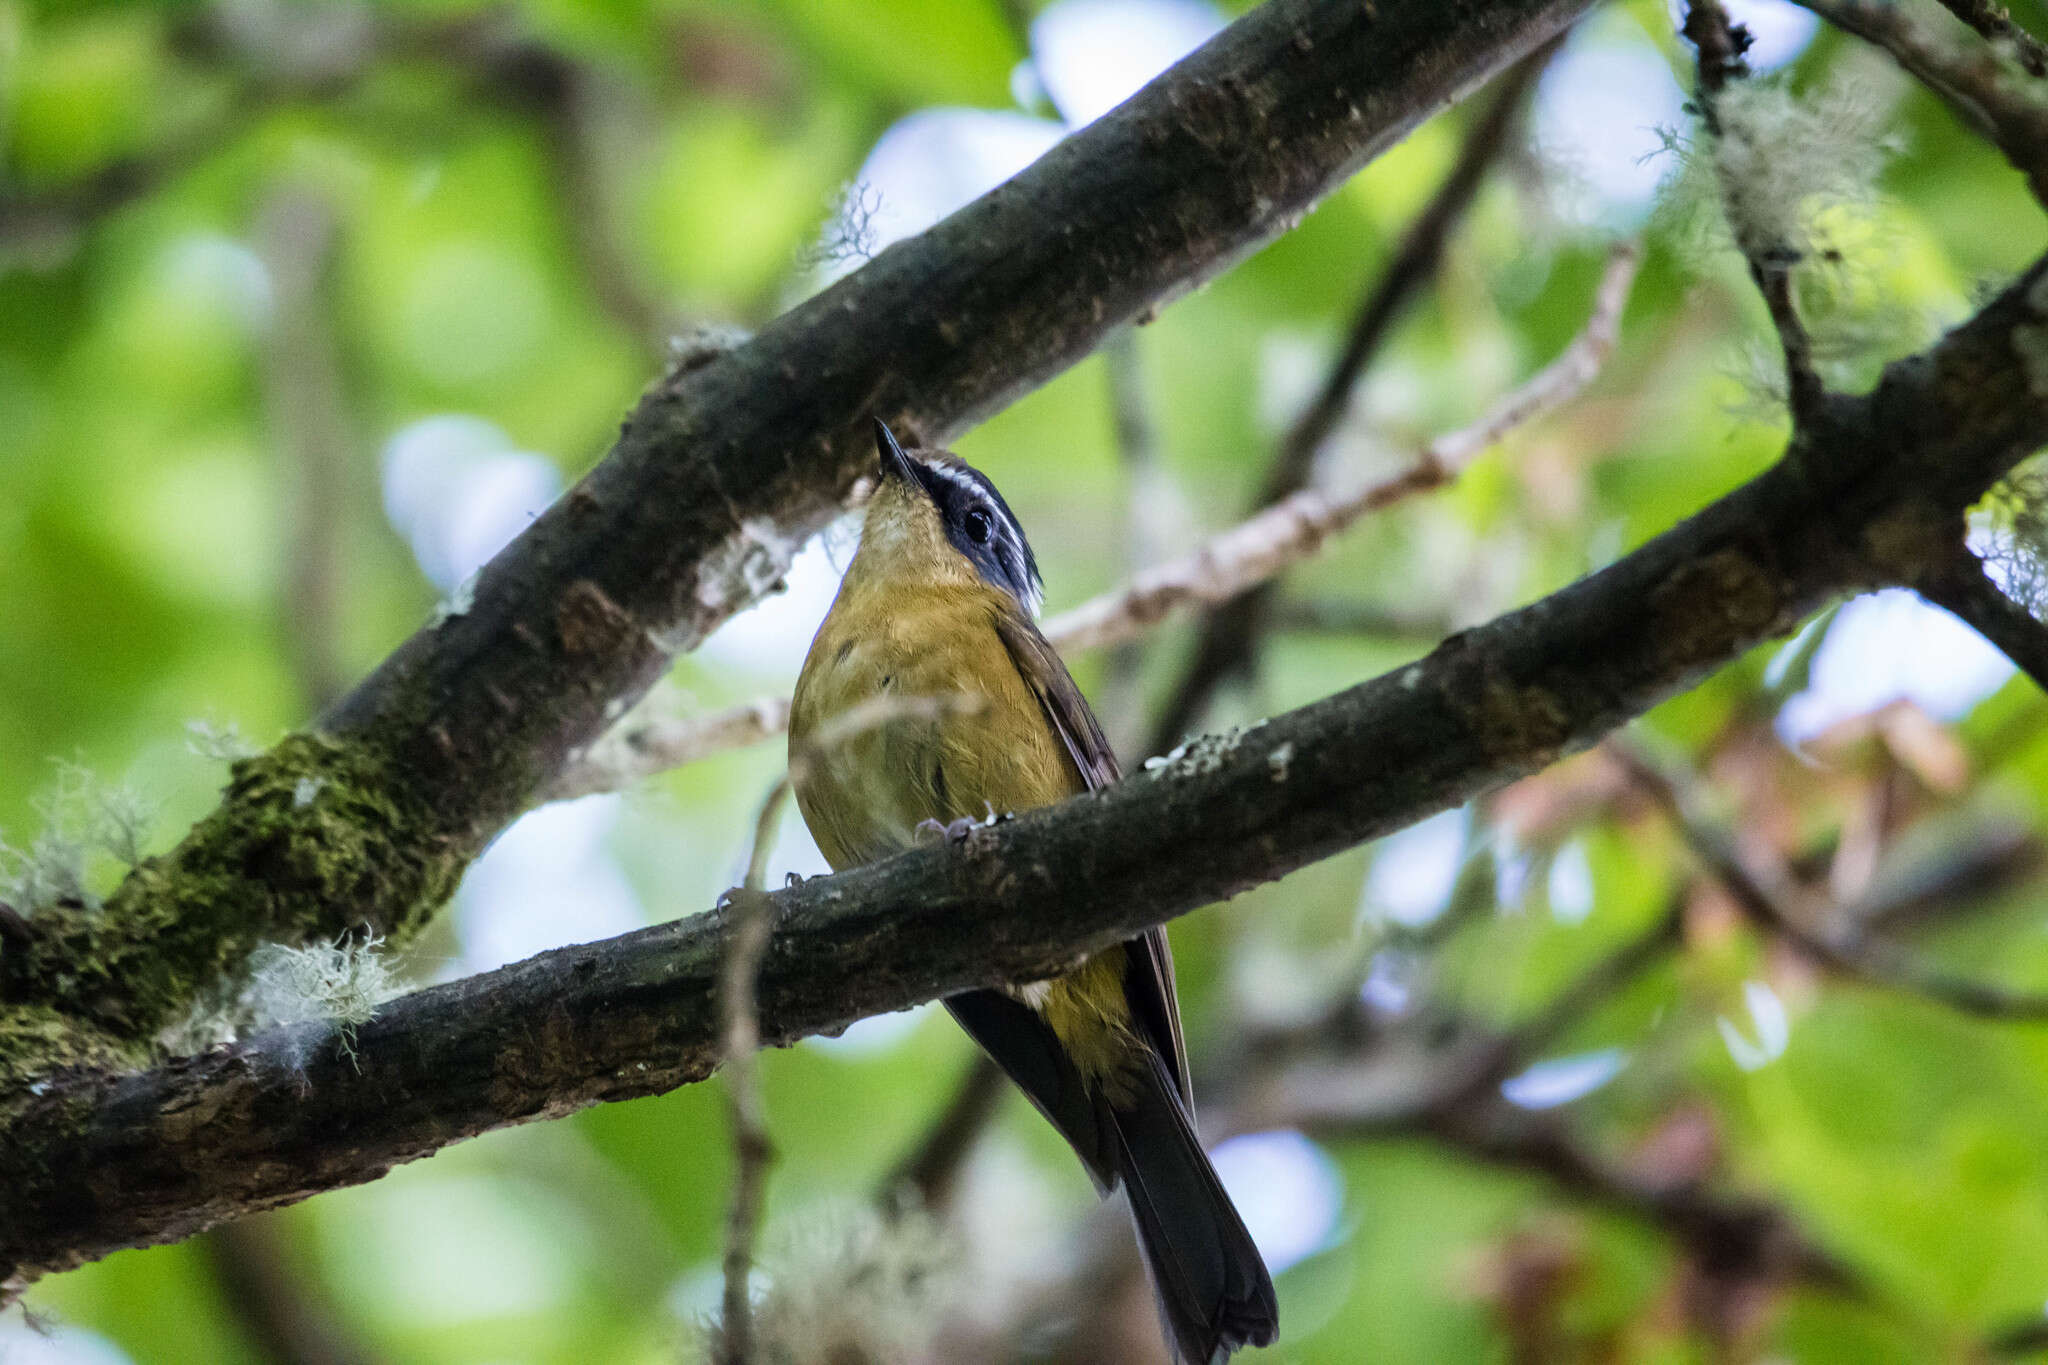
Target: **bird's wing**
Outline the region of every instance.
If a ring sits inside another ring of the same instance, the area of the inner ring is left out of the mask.
[[[1090,706],[1052,646],[1025,614],[1006,611],[995,614],[996,629],[1027,687],[1036,698],[1087,789],[1094,790],[1112,784],[1121,774],[1116,758]],[[1126,942],[1125,989],[1134,1014],[1147,1039],[1167,1065],[1190,1115],[1194,1109],[1178,1009],[1173,965],[1164,927],[1156,926]]]

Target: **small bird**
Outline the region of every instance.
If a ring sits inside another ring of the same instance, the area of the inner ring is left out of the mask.
[[[905,450],[880,420],[875,422],[882,472],[853,562],[801,670],[792,705],[789,739],[796,799],[830,865],[841,870],[906,850],[935,828],[1050,803],[1116,781],[1119,766],[1086,700],[1032,618],[1043,592],[1033,552],[1009,507],[985,476],[948,452]],[[1093,957],[1057,980],[959,994],[945,1001],[951,1013],[1073,1146],[1101,1192],[1124,1187],[1167,1332],[1179,1360],[1215,1365],[1241,1346],[1269,1344],[1277,1333],[1277,1306],[1269,1273],[1198,1141],[1167,936],[1157,927]],[[837,716],[886,696],[971,699],[975,706],[912,712],[814,748],[812,742]]]

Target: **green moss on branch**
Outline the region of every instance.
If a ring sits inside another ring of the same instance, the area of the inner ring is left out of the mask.
[[[222,803],[169,854],[144,861],[97,910],[64,906],[36,916],[33,942],[0,958],[0,993],[16,1015],[28,1007],[48,1009],[128,1045],[144,1044],[206,990],[237,975],[251,951],[266,941],[298,943],[365,929],[402,943],[450,893],[471,849],[436,834],[433,811],[404,795],[408,786],[385,758],[365,745],[297,733],[265,753],[235,763]],[[22,1052],[39,1046],[35,1032],[0,1029],[0,1079],[43,1068]],[[43,1061],[63,1063],[54,1049]]]

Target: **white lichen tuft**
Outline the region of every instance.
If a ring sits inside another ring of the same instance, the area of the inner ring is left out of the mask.
[[[1272,779],[1276,784],[1288,781],[1290,774],[1290,767],[1296,751],[1293,741],[1286,741],[1268,753],[1267,760]]]
[[[103,900],[96,883],[103,885],[143,861],[156,814],[155,804],[132,785],[105,783],[77,763],[60,762],[54,788],[34,804],[44,826],[26,849],[17,849],[0,840],[0,900],[28,915],[60,906],[98,910]],[[115,864],[110,877],[106,859]]]
[[[478,574],[473,572],[459,583],[448,597],[438,602],[428,622],[427,629],[435,629],[450,620],[467,614],[474,605],[478,579]]]
[[[1872,382],[1881,363],[1925,343],[1945,302],[1898,288],[1898,274],[1915,270],[1897,222],[1884,213],[1878,178],[1901,147],[1890,112],[1895,74],[1855,63],[1833,82],[1813,91],[1797,91],[1782,77],[1732,81],[1714,100],[1720,133],[1665,131],[1665,144],[1679,168],[1667,181],[1658,216],[1680,249],[1701,272],[1743,271],[1742,258],[1787,272],[1817,367],[1832,387],[1854,391]],[[1746,358],[1733,372],[1747,394],[1736,415],[1766,421],[1780,420],[1783,406],[1782,364],[1750,364]]]
[[[1147,759],[1143,769],[1155,779],[1168,776],[1185,778],[1210,774],[1220,770],[1228,758],[1238,749],[1249,730],[1259,728],[1254,727],[1236,727],[1220,733],[1200,737],[1183,743],[1165,755]]]
[[[310,776],[302,776],[294,783],[293,804],[295,809],[303,809],[311,806],[328,784],[325,778]]]
[[[959,1250],[935,1221],[915,1213],[888,1219],[868,1208],[855,1206],[811,1214],[764,1260],[765,1284],[755,1299],[752,1324],[755,1360],[762,1365],[936,1365],[940,1358],[939,1334],[962,1283]],[[705,1324],[698,1345],[706,1359],[721,1359],[718,1324]]]
[[[865,182],[848,181],[835,196],[817,242],[800,259],[800,265],[813,269],[839,263],[869,260],[874,255],[878,240],[876,220],[882,206],[881,192]]]
[[[1711,142],[1723,213],[1735,241],[1751,254],[1789,253],[1803,259],[1835,252],[1840,226],[1828,223],[1830,211],[1846,208],[1866,214],[1878,203],[1877,179],[1900,145],[1884,105],[1859,82],[1840,81],[1801,98],[1783,80],[1751,80],[1732,82],[1716,99],[1721,131]]]
[[[374,1017],[378,1006],[396,992],[395,978],[382,951],[383,937],[346,935],[334,942],[295,947],[278,944],[264,944],[251,956],[249,981],[241,1000],[243,1018],[249,1028],[259,1028],[329,1020],[339,1032],[343,1053],[354,1057],[355,1030]]]
[[[195,719],[186,722],[186,746],[189,752],[209,760],[230,763],[256,755],[261,750],[244,737],[235,722],[218,723],[210,719]]]

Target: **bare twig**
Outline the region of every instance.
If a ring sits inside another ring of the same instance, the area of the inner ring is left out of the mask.
[[[203,1241],[224,1297],[266,1365],[363,1365],[375,1357],[346,1328],[325,1295],[317,1292],[291,1264],[281,1214],[268,1212],[212,1230]]]
[[[724,1282],[717,1357],[721,1365],[747,1365],[752,1358],[750,1274],[765,1188],[766,1169],[774,1154],[759,1089],[756,1062],[759,1037],[756,991],[759,968],[774,929],[774,902],[765,895],[765,865],[773,844],[773,830],[790,787],[788,776],[778,778],[763,801],[757,820],[745,885],[729,896],[733,918],[730,940],[720,976],[720,1006],[723,1025],[723,1070],[735,1155],[735,1166],[722,1263]]]
[[[2048,46],[2012,19],[2004,6],[1991,0],[1939,0],[1943,5],[1961,21],[1990,41],[2007,45],[2023,68],[2036,77],[2048,77]]]
[[[1358,380],[1414,296],[1435,276],[1453,230],[1472,202],[1487,173],[1507,147],[1531,88],[1556,51],[1555,41],[1534,52],[1502,76],[1491,101],[1469,133],[1449,175],[1404,236],[1393,259],[1361,299],[1345,341],[1315,396],[1283,436],[1251,508],[1254,514],[1310,486],[1318,454],[1350,410]],[[1199,720],[1216,689],[1249,664],[1269,601],[1266,591],[1252,591],[1219,607],[1203,624],[1178,683],[1171,690],[1154,726],[1149,752],[1164,752]]]
[[[1442,1142],[1470,1156],[1540,1174],[1569,1194],[1665,1230],[1707,1267],[1725,1278],[1770,1281],[1795,1280],[1851,1294],[1862,1293],[1862,1281],[1855,1271],[1809,1239],[1789,1212],[1761,1201],[1715,1194],[1699,1181],[1664,1182],[1618,1167],[1586,1151],[1554,1120],[1496,1105],[1439,1115],[1429,1131]]]
[[[1612,350],[1638,257],[1633,246],[1616,247],[1599,287],[1587,326],[1560,356],[1500,402],[1478,422],[1430,441],[1407,470],[1339,495],[1312,489],[1292,495],[1206,543],[1190,556],[1148,571],[1122,590],[1090,601],[1047,622],[1046,634],[1063,651],[1095,647],[1133,636],[1184,605],[1221,603],[1315,553],[1330,538],[1369,513],[1449,482],[1471,461],[1511,431],[1570,401],[1592,381]]]
[[[950,1199],[960,1171],[981,1133],[999,1109],[1007,1084],[1001,1070],[984,1054],[977,1054],[946,1105],[940,1110],[923,1137],[878,1185],[878,1201],[886,1212],[895,1212],[908,1203],[934,1213],[943,1211]]]
[[[1746,214],[1728,213],[1729,226],[1779,336],[1785,366],[1788,404],[1796,426],[1812,419],[1826,393],[1814,363],[1811,341],[1797,310],[1791,270],[1800,262],[1800,252],[1791,242],[1760,239],[1756,226]],[[1752,40],[1745,29],[1731,23],[1718,0],[1691,0],[1682,32],[1696,47],[1698,76],[1697,99],[1703,126],[1718,143],[1726,130],[1719,111],[1718,97],[1730,82],[1750,75],[1744,56]],[[1742,191],[1734,172],[1718,151],[1713,159],[1724,201],[1734,201]]]
[[[1182,607],[1225,602],[1310,556],[1365,515],[1450,482],[1475,458],[1510,432],[1570,402],[1594,379],[1612,351],[1638,260],[1634,246],[1616,247],[1598,288],[1586,327],[1559,356],[1473,424],[1430,441],[1406,470],[1341,494],[1305,489],[1202,544],[1193,554],[1149,570],[1124,587],[1083,604],[1045,622],[1046,637],[1063,652],[1107,646],[1136,638]],[[608,743],[566,771],[549,796],[562,797],[617,789],[697,758],[767,738],[787,726],[787,700],[761,699],[703,717],[630,723],[620,742]]]
[[[343,548],[353,441],[349,409],[324,302],[324,283],[333,257],[336,229],[332,205],[314,188],[296,185],[274,193],[259,214],[258,238],[275,289],[276,307],[263,365],[264,397],[273,437],[289,466],[286,556],[282,630],[300,687],[313,712],[323,709],[339,697],[349,678],[339,654]]]
[[[1941,99],[1965,124],[1995,145],[2026,178],[2036,200],[2048,206],[2048,97],[2006,67],[1992,48],[1972,42],[1969,50],[1961,50],[1934,35],[1898,5],[1861,0],[1797,0],[1838,27],[1884,50],[1905,70]]]
[[[1766,874],[1755,869],[1736,847],[1732,833],[1706,814],[1691,778],[1651,759],[1634,745],[1610,739],[1605,747],[1632,778],[1667,813],[1695,858],[1729,893],[1739,909],[1759,929],[1786,942],[1813,961],[1844,976],[1917,994],[1976,1018],[2016,1021],[2048,1021],[2048,995],[2014,991],[1941,972],[1881,941],[1830,936],[1807,927],[1785,904],[1789,873]]]
[[[1158,434],[1147,395],[1135,332],[1128,328],[1105,345],[1102,352],[1124,481],[1126,542],[1124,548],[1125,570],[1132,575],[1165,558],[1176,544],[1185,543],[1188,520],[1179,492],[1160,462]],[[1111,647],[1098,693],[1097,709],[1116,749],[1127,749],[1137,736],[1143,701],[1140,677],[1143,655],[1139,640],[1131,639]]]
[[[723,1301],[717,1353],[720,1365],[747,1365],[752,1357],[750,1275],[772,1145],[759,1092],[756,1059],[760,1038],[756,993],[760,968],[773,934],[775,903],[766,893],[765,880],[777,822],[792,787],[820,757],[853,738],[896,722],[973,713],[984,703],[976,696],[909,697],[882,695],[854,706],[822,726],[808,745],[791,755],[788,771],[771,786],[757,816],[744,885],[728,894],[732,917],[728,944],[720,973],[722,1059],[735,1152],[735,1171],[723,1255]]]

